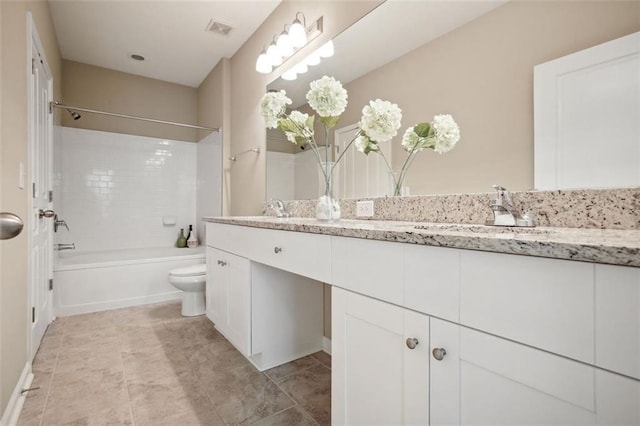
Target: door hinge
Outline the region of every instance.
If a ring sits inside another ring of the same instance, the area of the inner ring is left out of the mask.
[[[35,323],[35,307],[32,307],[32,323]]]
[[[53,202],[53,192],[54,191],[50,190],[48,192],[48,201],[49,203]]]
[[[53,101],[50,101],[49,104],[49,114],[52,114],[53,112],[53,103],[54,105]]]
[[[36,73],[36,71],[35,58],[32,58],[32,74],[35,75]]]
[[[49,291],[53,290],[53,278],[49,278]]]
[[[34,182],[32,182],[32,198],[36,198],[36,183]]]

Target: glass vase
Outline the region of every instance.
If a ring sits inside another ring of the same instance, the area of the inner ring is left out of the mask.
[[[402,196],[409,195],[408,191],[409,191],[408,187],[404,187],[404,181],[406,177],[407,170],[393,170],[389,172],[389,186],[390,184],[389,193],[390,196]]]
[[[319,176],[319,184],[320,184],[318,201],[316,207],[316,216],[317,220],[330,222],[339,220],[341,216],[341,211],[340,206],[334,191],[336,184],[337,176],[335,170],[335,163],[331,162],[320,163]]]

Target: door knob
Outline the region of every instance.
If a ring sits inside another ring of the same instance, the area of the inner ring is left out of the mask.
[[[407,338],[406,340],[406,344],[409,349],[415,349],[415,348],[419,343],[418,339],[416,338]]]
[[[23,223],[20,217],[12,213],[6,212],[0,212],[0,240],[10,239],[15,237],[19,235],[23,228]]]
[[[441,361],[443,360],[446,354],[446,350],[443,348],[434,348],[432,352],[433,356],[436,360]]]
[[[43,217],[47,218],[51,218],[55,216],[57,216],[56,215],[55,211],[51,210],[44,210],[40,209],[39,212],[39,218],[42,219]]]

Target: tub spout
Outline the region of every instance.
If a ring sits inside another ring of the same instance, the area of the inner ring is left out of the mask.
[[[54,249],[59,251],[64,250],[75,250],[75,245],[74,243],[70,243],[68,244],[56,244],[54,245]]]

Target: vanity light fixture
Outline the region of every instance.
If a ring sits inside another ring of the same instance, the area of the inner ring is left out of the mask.
[[[273,37],[272,41],[259,55],[256,62],[256,71],[260,73],[268,74],[281,65],[289,58],[306,45],[320,35],[323,31],[323,17],[318,18],[316,21],[307,26],[305,17],[303,13],[298,12],[292,24],[285,25],[283,31]]]

